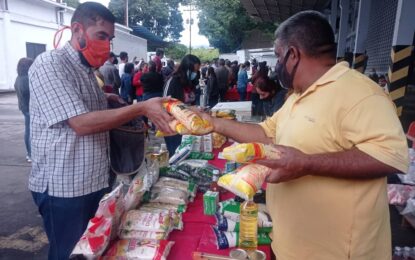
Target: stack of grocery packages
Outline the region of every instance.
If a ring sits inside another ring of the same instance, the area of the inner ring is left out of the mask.
[[[168,240],[169,233],[173,230],[183,230],[182,213],[186,211],[187,204],[194,200],[200,182],[200,190],[206,190],[211,182],[213,174],[219,170],[208,164],[207,160],[213,158],[212,147],[215,143],[211,133],[203,136],[196,136],[188,135],[184,136],[182,144],[176,151],[177,156],[170,158],[171,167],[158,168],[164,164],[152,156],[146,157],[134,179],[122,178],[121,182],[111,193],[107,194],[101,199],[95,216],[90,220],[84,233],[72,251],[70,258],[93,259],[124,259],[129,260],[166,259],[174,243]],[[209,123],[201,119],[188,109],[179,101],[174,100],[165,103],[166,109],[182,122],[187,123],[185,127],[178,120],[171,125],[179,129],[192,129],[189,134],[203,134],[211,131]],[[223,145],[227,140],[218,135],[216,143]],[[183,149],[191,151],[183,157]],[[183,160],[190,157],[204,159],[202,160],[197,159]]]
[[[167,241],[170,231],[183,229],[181,214],[185,209],[188,202],[193,200],[196,194],[197,187],[191,182],[163,177],[159,179],[159,172],[158,163],[144,161],[138,173],[128,185],[121,183],[110,193],[104,196],[101,200],[94,218],[89,221],[87,229],[72,251],[71,258],[81,256],[88,259],[166,259],[174,242]]]
[[[223,150],[222,156],[230,162],[236,162],[240,167],[220,177],[218,181],[218,186],[226,189],[238,196],[237,199],[230,199],[219,203],[219,210],[215,212],[216,224],[213,228],[216,239],[218,249],[225,249],[237,246],[247,250],[255,250],[258,245],[268,245],[272,242],[269,235],[272,230],[272,221],[264,204],[255,204],[255,195],[262,192],[261,188],[266,178],[270,172],[270,168],[253,163],[255,160],[264,159],[272,159],[279,158],[279,151],[272,146],[255,143],[249,143],[247,144],[238,144],[228,147]]]

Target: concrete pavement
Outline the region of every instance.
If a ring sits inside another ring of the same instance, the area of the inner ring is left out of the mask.
[[[47,259],[48,242],[46,235],[43,230],[42,221],[35,206],[30,193],[27,187],[30,164],[26,162],[25,157],[26,153],[23,136],[24,136],[24,119],[17,105],[17,96],[13,93],[1,93],[0,99],[0,180],[0,260],[42,260]]]

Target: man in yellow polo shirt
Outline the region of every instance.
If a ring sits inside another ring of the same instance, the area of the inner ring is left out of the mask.
[[[347,63],[336,63],[336,47],[332,30],[326,19],[319,12],[305,11],[293,16],[281,24],[276,31],[275,54],[279,60],[276,69],[281,84],[295,91],[279,111],[259,125],[247,124],[204,116],[213,123],[215,131],[231,137],[240,142],[251,142],[274,143],[282,151],[281,159],[258,162],[274,169],[268,179],[267,196],[267,205],[274,223],[272,248],[279,260],[338,260],[345,259],[374,260],[391,260],[391,238],[386,185],[386,176],[398,172],[406,172],[408,165],[408,151],[405,137],[393,104],[380,88],[368,78],[359,72],[349,69]]]

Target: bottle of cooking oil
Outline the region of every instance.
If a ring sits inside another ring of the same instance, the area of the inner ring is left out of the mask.
[[[160,147],[159,156],[159,161],[160,167],[167,167],[169,164],[169,153],[168,151],[165,143],[162,143]]]
[[[239,247],[245,250],[256,250],[258,242],[257,241],[258,217],[258,208],[257,204],[253,202],[252,197],[251,199],[241,204],[240,209],[240,224],[239,243]]]

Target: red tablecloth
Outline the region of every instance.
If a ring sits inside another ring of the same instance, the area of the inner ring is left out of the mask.
[[[231,249],[223,250],[217,250],[215,242],[216,239],[211,227],[216,222],[213,216],[204,215],[203,210],[203,193],[198,193],[194,201],[188,205],[186,212],[183,214],[184,230],[180,231],[173,231],[170,235],[169,240],[175,241],[175,245],[172,248],[168,258],[174,260],[188,260],[192,259],[192,253],[196,251],[221,255],[228,256]],[[214,153],[216,159],[209,161],[209,163],[223,170],[226,161],[221,159],[217,159],[217,157],[219,150],[215,149]],[[262,251],[267,255],[267,259],[271,259],[271,250],[270,246],[259,246],[258,249]],[[222,194],[220,199],[224,200],[234,197],[234,195],[228,192]]]

